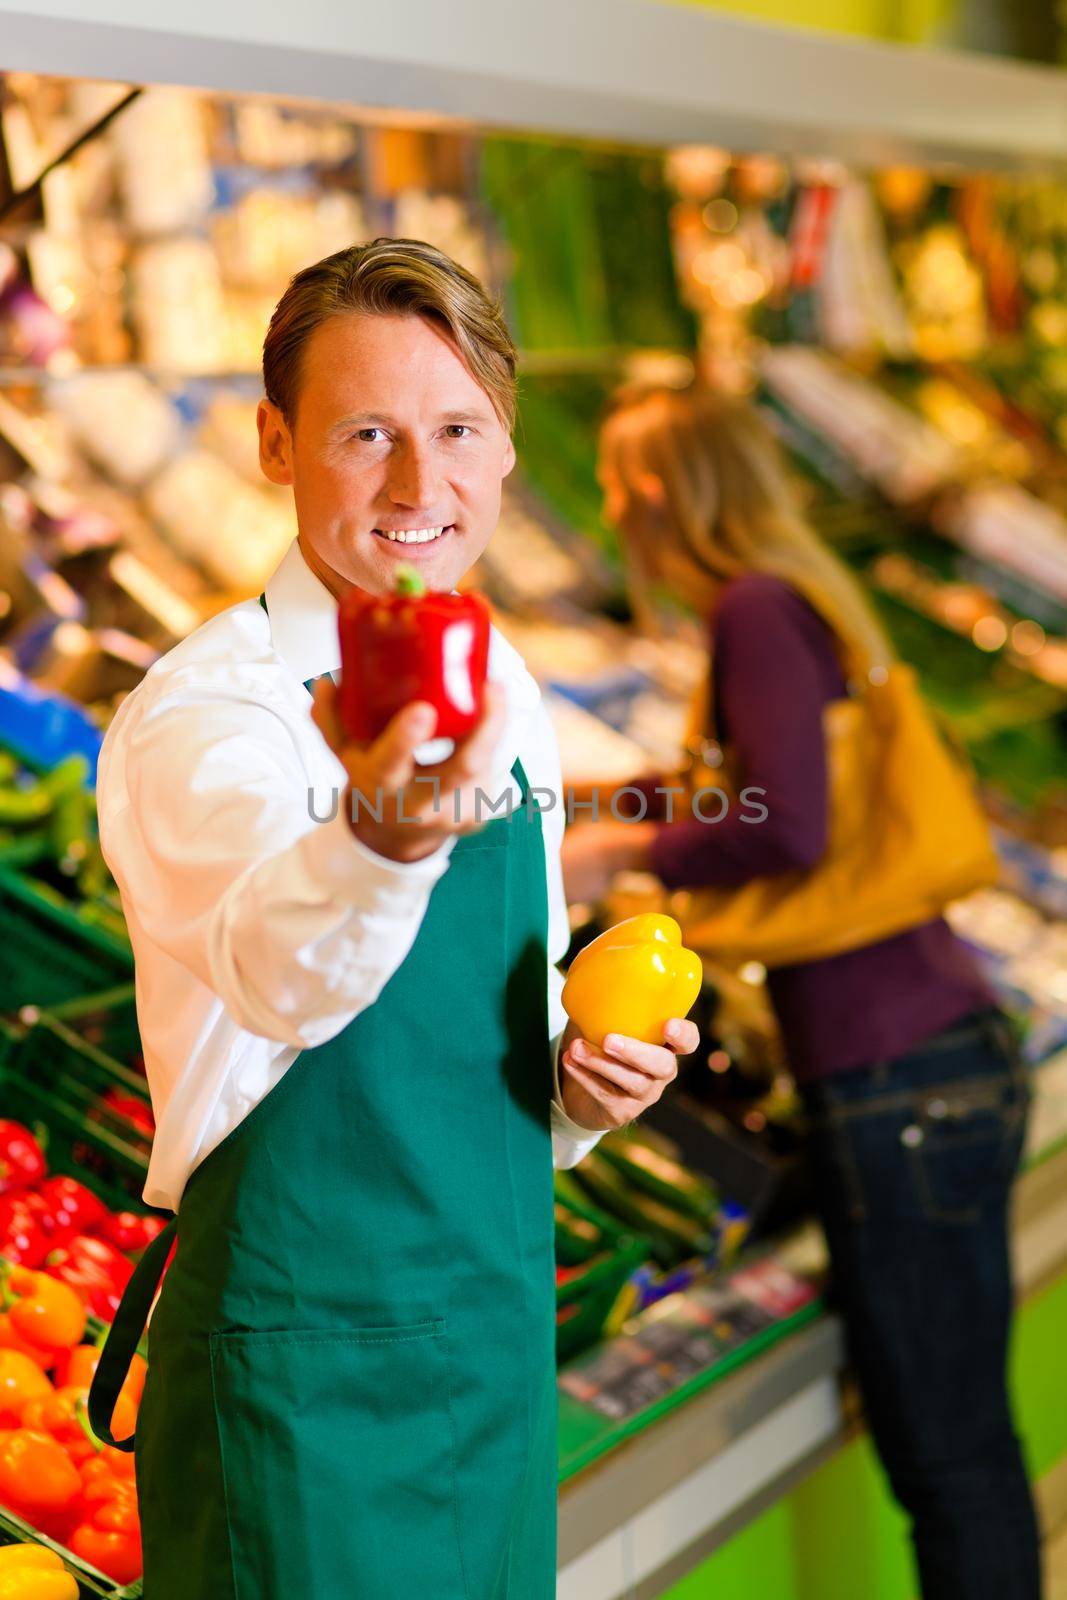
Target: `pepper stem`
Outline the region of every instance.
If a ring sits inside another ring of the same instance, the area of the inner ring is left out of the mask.
[[[426,585],[421,573],[411,565],[401,565],[397,571],[395,585],[397,594],[407,597],[416,598],[420,597],[426,593]]]

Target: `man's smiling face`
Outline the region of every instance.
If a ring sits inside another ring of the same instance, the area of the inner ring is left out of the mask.
[[[430,590],[450,590],[481,555],[498,521],[503,480],[515,464],[509,433],[444,330],[418,315],[341,313],[318,325],[302,350],[298,398],[290,426],[275,405],[263,400],[259,409],[261,466],[271,482],[292,485],[304,560],[336,596],[354,585],[376,594],[392,593],[398,565],[416,565]]]

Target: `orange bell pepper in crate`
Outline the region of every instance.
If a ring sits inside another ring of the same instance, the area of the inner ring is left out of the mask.
[[[9,1312],[0,1313],[0,1350],[14,1350],[28,1357],[43,1371],[48,1371],[54,1364],[54,1353],[31,1344],[22,1338],[11,1323]]]
[[[29,1429],[21,1428],[0,1433],[0,1503],[49,1536],[62,1537],[64,1514],[74,1505],[81,1490],[81,1477],[63,1446],[47,1434]]]
[[[26,1406],[32,1401],[50,1398],[54,1392],[52,1383],[47,1376],[31,1358],[18,1351],[6,1349],[0,1351],[0,1428],[19,1425]]]
[[[91,1386],[102,1352],[102,1344],[81,1344],[60,1356],[56,1363],[53,1376],[57,1389],[71,1388],[87,1389]],[[136,1409],[143,1393],[147,1372],[147,1363],[138,1353],[132,1357],[129,1371],[119,1394],[127,1396]]]
[[[58,1354],[77,1345],[83,1336],[86,1324],[86,1308],[75,1290],[44,1272],[18,1266],[10,1269],[3,1281],[5,1307],[12,1331],[23,1342],[49,1355],[53,1361]]]

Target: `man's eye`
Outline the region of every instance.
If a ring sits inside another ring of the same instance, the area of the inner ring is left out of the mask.
[[[467,425],[447,425],[445,431],[448,438],[460,438],[469,434],[473,430]]]
[[[367,427],[357,431],[356,437],[362,442],[372,443],[377,442],[376,436],[382,434],[382,429],[374,427]]]

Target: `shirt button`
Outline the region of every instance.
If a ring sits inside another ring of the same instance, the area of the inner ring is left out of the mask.
[[[915,1148],[923,1143],[924,1135],[922,1129],[913,1124],[906,1127],[901,1134],[901,1141],[907,1148]]]

